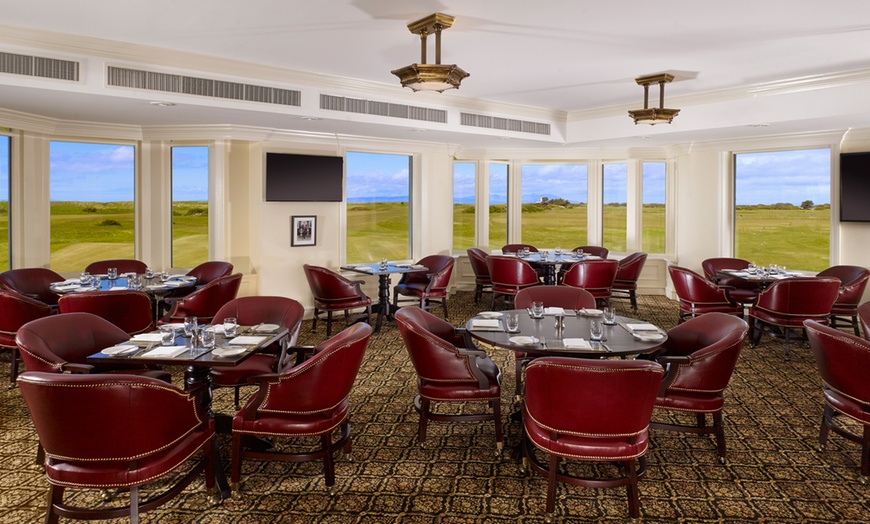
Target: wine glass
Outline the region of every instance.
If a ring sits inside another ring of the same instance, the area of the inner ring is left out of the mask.
[[[198,322],[197,317],[193,316],[184,318],[183,328],[186,337],[191,337],[196,331],[198,326]]]

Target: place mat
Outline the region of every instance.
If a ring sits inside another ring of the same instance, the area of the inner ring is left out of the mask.
[[[137,357],[150,358],[174,358],[189,350],[190,348],[183,346],[162,346],[153,349]]]
[[[228,342],[228,344],[235,345],[257,345],[261,343],[269,337],[262,336],[237,336]]]

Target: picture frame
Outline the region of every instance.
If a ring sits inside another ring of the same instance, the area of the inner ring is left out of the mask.
[[[316,229],[317,216],[304,215],[306,216],[291,216],[291,246],[316,246]]]

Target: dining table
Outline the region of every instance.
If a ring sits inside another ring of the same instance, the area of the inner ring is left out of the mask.
[[[376,314],[376,322],[372,334],[378,334],[384,320],[392,320],[395,309],[390,300],[391,275],[398,274],[428,272],[430,268],[417,264],[390,262],[386,264],[375,263],[367,264],[353,264],[341,266],[341,270],[349,271],[366,275],[378,275],[378,302],[375,306]]]
[[[528,262],[537,269],[540,268],[543,274],[542,278],[544,285],[557,285],[557,268],[564,265],[571,265],[578,262],[586,260],[600,260],[600,257],[584,254],[579,255],[573,252],[551,254],[545,251],[531,252],[527,254],[519,252],[515,253],[516,256]]]
[[[742,269],[721,269],[716,272],[716,276],[720,279],[733,279],[735,278],[755,286],[759,291],[764,289],[774,282],[788,278],[801,277],[805,276],[803,273],[795,271],[772,271],[762,268],[758,268],[754,270]]]
[[[291,351],[287,346],[290,333],[289,328],[272,325],[239,326],[235,336],[226,336],[222,326],[201,326],[200,329],[212,329],[216,335],[214,348],[203,347],[201,335],[185,334],[182,324],[168,324],[174,328],[175,335],[172,345],[162,345],[160,331],[136,335],[129,340],[104,349],[86,358],[89,364],[130,366],[134,364],[165,366],[181,366],[185,368],[184,385],[186,390],[192,392],[215,423],[216,433],[232,434],[232,415],[217,413],[212,410],[212,392],[209,379],[211,369],[218,367],[234,367],[263,349],[277,343],[281,346],[282,352]],[[216,486],[220,498],[227,498],[232,494],[224,469],[217,438],[213,439],[214,446]],[[254,446],[267,447],[268,443],[254,442]]]

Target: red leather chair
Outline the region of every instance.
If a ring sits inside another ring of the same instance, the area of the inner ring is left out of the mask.
[[[35,299],[52,306],[57,306],[59,295],[50,289],[50,284],[66,280],[61,275],[47,268],[21,268],[10,270],[0,273],[0,288],[16,292],[29,298]]]
[[[223,306],[215,315],[215,323],[219,323],[228,317],[236,318],[240,325],[254,326],[260,324],[273,324],[289,330],[289,336],[283,347],[269,348],[252,355],[234,367],[213,367],[210,373],[210,382],[213,388],[226,387],[235,387],[234,396],[235,407],[239,410],[239,388],[248,384],[248,378],[258,375],[281,372],[289,361],[288,348],[296,345],[299,332],[304,314],[304,307],[297,301],[286,297],[274,296],[250,296],[233,299]]]
[[[414,405],[420,416],[419,420],[418,441],[421,446],[425,444],[428,421],[494,421],[497,453],[501,453],[503,446],[500,405],[500,370],[494,362],[472,344],[466,332],[417,307],[406,307],[398,311],[395,316],[404,343],[417,374],[417,394],[414,400]],[[433,413],[429,407],[436,402],[464,403],[471,402],[486,402],[492,409],[491,413],[449,415]]]
[[[706,259],[701,264],[704,275],[709,281],[719,286],[727,286],[729,289],[729,294],[733,300],[745,305],[749,305],[753,303],[757,297],[759,288],[755,283],[740,278],[723,276],[717,272],[728,269],[739,270],[748,269],[749,261],[738,258],[720,257]]]
[[[434,309],[439,307],[443,309],[444,318],[448,318],[448,295],[447,291],[455,262],[454,257],[443,255],[430,255],[418,261],[417,264],[428,268],[429,272],[404,273],[398,283],[393,289],[393,304],[396,308],[400,307],[398,296],[414,296],[414,300],[419,302],[419,307],[423,309]]]
[[[133,259],[111,259],[92,262],[84,269],[91,274],[107,274],[108,268],[116,268],[118,274],[129,273],[145,274],[148,265],[141,261]]]
[[[18,374],[19,354],[15,338],[20,327],[33,320],[51,315],[53,311],[50,306],[40,301],[23,296],[16,292],[7,290],[0,290],[0,347],[10,351],[10,381],[14,384]]]
[[[562,279],[561,285],[585,289],[591,293],[599,303],[609,306],[612,289],[618,269],[618,262],[614,260],[586,260],[575,263],[567,270]]]
[[[668,339],[655,356],[655,360],[665,367],[666,372],[655,402],[655,410],[695,415],[695,425],[686,425],[674,423],[652,422],[651,428],[684,432],[715,435],[719,462],[724,463],[726,458],[726,447],[723,412],[724,394],[738,360],[749,325],[742,319],[725,313],[712,312],[690,319],[668,331]],[[706,426],[706,414],[712,415],[712,426]]]
[[[152,331],[154,327],[151,298],[144,292],[136,290],[125,290],[121,291],[100,291],[76,293],[70,293],[61,297],[58,303],[60,313],[81,312],[92,313],[111,322],[131,336]]]
[[[529,464],[533,471],[548,478],[546,509],[548,522],[554,510],[556,482],[595,488],[626,486],[630,517],[635,518],[640,515],[638,481],[646,472],[646,454],[649,442],[648,429],[655,399],[663,374],[660,364],[645,360],[594,360],[559,357],[543,357],[533,361],[526,369],[526,387],[523,417],[524,433],[523,444],[524,464]],[[612,462],[620,465],[621,475],[613,477],[583,476],[558,468],[562,459],[590,462]]]
[[[507,244],[502,247],[502,254],[514,254],[524,249],[524,248],[528,248],[529,252],[538,252],[538,250],[535,246],[528,244],[516,243],[518,244]]]
[[[637,300],[636,295],[638,279],[647,259],[647,253],[641,252],[635,252],[620,260],[619,259],[617,272],[611,289],[612,293],[612,298],[629,298],[632,310],[637,310]]]
[[[312,357],[302,363],[277,374],[261,375],[250,379],[260,385],[258,390],[232,420],[232,447],[231,486],[238,491],[242,459],[247,458],[300,462],[323,459],[326,485],[332,491],[335,479],[333,456],[336,451],[343,448],[346,454],[352,453],[351,442],[348,399],[373,329],[367,323],[357,323],[317,346]],[[242,448],[242,438],[246,436],[254,436],[285,439],[318,437],[321,443],[320,450],[303,452],[252,451]],[[335,429],[341,429],[341,437],[335,442],[331,441]]]
[[[831,310],[830,319],[830,325],[836,329],[837,319],[845,317],[849,319],[848,323],[853,327],[856,336],[861,336],[857,314],[857,309],[862,298],[870,276],[870,270],[863,267],[847,265],[838,265],[826,269],[816,275],[818,277],[837,277],[841,282],[839,294]]]
[[[675,265],[669,265],[668,270],[679,300],[679,317],[678,322],[682,322],[689,318],[712,312],[719,312],[743,317],[744,312],[743,306],[731,298],[729,287],[720,287],[691,270]]]
[[[522,289],[534,286],[541,285],[537,272],[531,264],[519,258],[512,256],[490,256],[486,259],[490,275],[493,293],[492,304],[493,309],[497,298],[501,297],[504,302],[513,302],[515,295]]]
[[[760,293],[755,304],[749,308],[750,324],[750,341],[753,346],[757,344],[763,331],[773,336],[784,336],[786,343],[786,357],[790,357],[790,342],[791,332],[795,330],[803,331],[803,321],[814,320],[826,325],[832,308],[839,293],[840,280],[834,277],[794,277],[776,281]]]
[[[213,423],[194,395],[164,382],[146,377],[129,375],[85,375],[27,372],[18,377],[19,387],[46,455],[45,472],[50,484],[45,523],[57,523],[60,517],[76,519],[109,519],[129,517],[131,523],[139,523],[138,515],[156,508],[172,499],[204,472],[207,490],[213,493],[215,482],[213,446],[214,432]],[[122,507],[85,507],[64,502],[64,493],[68,489],[130,489],[130,505]],[[191,460],[195,461],[181,477],[147,500],[140,500],[139,487],[164,478]]]
[[[171,305],[169,310],[164,317],[159,320],[158,324],[181,322],[187,317],[196,317],[201,324],[210,322],[221,307],[237,296],[243,274],[237,273],[232,275],[221,277],[210,282],[201,288],[184,297],[169,299]]]
[[[538,301],[543,303],[545,307],[559,307],[573,310],[592,309],[597,307],[597,301],[591,293],[583,289],[566,286],[541,285],[523,289],[518,292],[515,298],[515,309],[527,309],[531,307],[533,302]],[[515,351],[515,398],[520,401],[522,397],[523,371],[524,367],[530,360],[527,353]]]
[[[335,272],[323,267],[304,264],[303,268],[314,298],[314,306],[312,330],[316,330],[318,321],[321,313],[326,312],[326,321],[327,325],[326,334],[330,338],[334,311],[344,311],[346,321],[350,309],[365,308],[364,318],[367,323],[371,323],[371,299],[362,291],[361,287],[365,282],[361,280],[352,281]]]
[[[857,309],[859,319],[863,331],[863,335],[865,339],[870,340],[870,300],[860,305]]]
[[[475,286],[474,303],[478,304],[485,290],[492,291],[492,282],[486,260],[489,254],[482,249],[474,247],[466,249],[472,269],[475,275]]]
[[[606,260],[609,254],[609,249],[599,246],[582,245],[584,246],[577,246],[570,251],[575,252],[580,251],[585,255],[589,255],[598,257]],[[561,283],[565,274],[576,262],[567,262],[560,265],[556,280]]]
[[[198,265],[187,272],[186,276],[196,278],[195,285],[192,287],[175,288],[170,295],[172,297],[180,297],[185,296],[202,287],[210,282],[219,278],[231,275],[234,268],[232,263],[221,261],[208,261]]]
[[[870,374],[870,341],[850,335],[812,320],[806,320],[803,325],[824,384],[823,392],[824,408],[819,439],[821,450],[826,447],[828,434],[832,429],[836,434],[861,445],[860,482],[865,484],[870,473],[870,383],[867,379]],[[840,415],[849,420],[850,424],[842,424],[837,421],[836,415]],[[855,423],[864,430],[859,433],[854,432]]]

